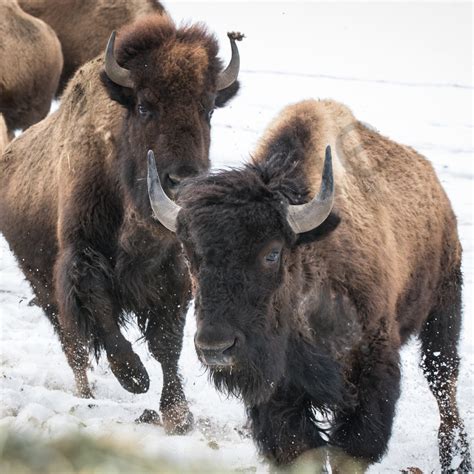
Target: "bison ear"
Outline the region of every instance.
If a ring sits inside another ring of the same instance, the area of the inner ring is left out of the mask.
[[[240,84],[239,81],[236,81],[228,87],[219,91],[217,94],[215,101],[215,106],[218,108],[225,106],[229,100],[233,98],[236,95],[240,88]]]
[[[332,211],[326,219],[321,225],[310,231],[304,233],[298,234],[297,239],[295,245],[305,244],[313,242],[324,239],[326,237],[331,233],[340,225],[341,219],[339,215]]]
[[[126,87],[121,86],[112,81],[107,75],[105,71],[102,71],[100,76],[102,84],[104,85],[110,98],[128,109],[132,109],[135,105],[135,101],[133,93],[133,89]]]

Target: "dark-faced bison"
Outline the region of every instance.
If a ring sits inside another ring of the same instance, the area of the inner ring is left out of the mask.
[[[67,83],[82,65],[98,56],[102,51],[112,30],[116,30],[145,14],[164,13],[164,7],[156,0],[55,0],[18,0],[20,5],[23,10],[47,23],[56,33],[60,41],[64,58],[64,64],[60,80],[58,92],[62,92]]]
[[[63,63],[61,48],[57,37],[53,30],[42,21],[24,12],[18,5],[17,0],[1,0],[0,5],[0,112],[4,116],[11,139],[15,129],[25,129],[44,118],[49,111],[52,99],[56,91]]]
[[[138,394],[149,389],[149,379],[145,368],[119,329],[131,313],[135,315],[152,354],[161,364],[164,373],[161,406],[166,429],[171,432],[185,431],[191,420],[178,371],[185,314],[191,296],[189,276],[176,237],[153,219],[147,192],[145,153],[149,147],[155,151],[161,178],[169,195],[173,195],[180,180],[208,169],[212,110],[237,93],[239,58],[234,35],[230,35],[233,54],[229,66],[223,71],[216,40],[201,24],[177,28],[167,16],[151,15],[121,31],[114,58],[114,34],[109,42],[105,60],[97,58],[80,69],[68,86],[58,111],[17,138],[0,159],[0,228],[34,290],[39,303],[57,330],[80,392],[85,398],[91,395],[86,373],[90,349],[97,354],[104,348],[112,371],[125,389]]]
[[[160,186],[153,159],[149,160],[150,199],[157,219],[176,232],[185,249],[196,287],[195,302],[197,325],[195,344],[200,360],[208,366],[216,387],[243,397],[252,425],[254,439],[265,456],[277,464],[289,463],[308,450],[328,444],[333,472],[359,472],[383,456],[390,437],[396,402],[400,392],[399,348],[414,334],[421,340],[423,370],[440,408],[439,443],[441,464],[444,472],[470,472],[471,464],[467,439],[455,400],[459,360],[457,349],[461,320],[461,249],[452,208],[429,162],[409,147],[400,145],[359,123],[345,106],[329,101],[307,101],[286,108],[266,132],[250,164],[241,169],[189,180],[180,193],[181,208],[167,198]],[[331,412],[333,421],[323,429],[317,418]],[[331,165],[331,150],[336,151]]]

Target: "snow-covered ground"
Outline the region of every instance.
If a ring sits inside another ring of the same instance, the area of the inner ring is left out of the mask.
[[[350,106],[357,117],[393,139],[412,146],[427,156],[433,163],[456,211],[464,252],[464,323],[460,348],[462,358],[458,398],[472,446],[474,429],[473,387],[474,383],[473,279],[474,275],[473,165],[472,3],[376,4],[372,3],[182,2],[164,2],[176,20],[189,19],[205,21],[220,39],[223,58],[228,58],[229,52],[225,31],[240,30],[248,37],[240,44],[242,92],[231,106],[214,114],[212,156],[214,167],[237,165],[246,159],[267,123],[286,104],[308,98],[333,98]],[[90,378],[97,398],[92,403],[75,396],[73,377],[50,325],[39,308],[27,306],[33,294],[18,268],[5,240],[0,237],[0,426],[53,437],[76,428],[88,434],[119,438],[137,446],[145,454],[163,454],[182,462],[191,458],[205,458],[227,467],[267,473],[269,467],[259,459],[252,442],[242,429],[245,419],[241,402],[217,395],[197,360],[192,343],[194,330],[193,311],[189,312],[181,364],[187,394],[197,422],[193,433],[182,437],[167,437],[161,427],[135,424],[134,420],[145,408],[158,408],[162,379],[160,367],[138,340],[139,334],[132,326],[127,334],[147,367],[151,378],[150,391],[143,395],[132,395],[122,389],[110,371],[105,360],[93,368]],[[403,351],[403,385],[388,453],[370,472],[397,472],[409,466],[417,466],[425,472],[439,472],[437,441],[438,414],[436,404],[418,367],[417,345],[412,341]]]

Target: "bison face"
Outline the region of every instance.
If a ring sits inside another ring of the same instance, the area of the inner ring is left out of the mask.
[[[195,216],[191,210],[182,210],[177,234],[183,244],[195,285],[195,311],[197,326],[195,345],[199,360],[210,369],[214,381],[217,386],[235,394],[242,395],[251,405],[269,397],[285,373],[288,336],[288,323],[282,316],[290,303],[286,285],[289,279],[287,262],[294,236],[285,223],[284,210],[277,201],[267,207],[254,205],[233,209],[218,206],[202,209]]]
[[[102,78],[111,98],[124,106],[127,110],[124,120],[122,134],[118,137],[122,160],[122,175],[131,188],[137,188],[137,181],[142,181],[146,173],[146,162],[142,159],[148,149],[154,150],[161,181],[168,196],[174,199],[178,186],[182,180],[208,169],[211,121],[214,109],[225,104],[238,91],[239,54],[234,40],[242,38],[237,34],[229,34],[232,48],[232,58],[228,67],[224,71],[217,56],[218,50],[216,40],[201,26],[193,26],[177,29],[168,17],[152,16],[124,29],[119,36],[119,43],[114,54],[115,33],[111,36],[106,52],[104,72]],[[149,205],[141,184],[136,204],[149,212]]]
[[[243,397],[248,405],[260,404],[271,395],[287,372],[294,370],[286,366],[289,360],[302,360],[310,367],[318,362],[313,351],[304,350],[308,357],[302,356],[300,350],[305,344],[299,343],[297,356],[289,356],[296,346],[290,342],[298,338],[298,328],[301,279],[298,245],[318,238],[318,228],[321,235],[332,230],[325,225],[331,212],[334,196],[330,147],[327,148],[320,191],[310,202],[298,205],[289,205],[281,175],[276,176],[274,188],[265,169],[258,165],[193,179],[183,185],[179,200],[183,207],[172,202],[166,195],[160,183],[153,152],[148,153],[148,181],[150,201],[157,219],[170,230],[175,231],[184,248],[195,285],[195,308],[197,323],[195,346],[200,359],[210,370],[216,386]]]

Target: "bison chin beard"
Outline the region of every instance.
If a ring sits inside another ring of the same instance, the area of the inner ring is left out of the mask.
[[[241,358],[236,365],[220,367],[208,367],[210,371],[210,377],[219,391],[242,399],[247,408],[256,407],[267,402],[279,391],[290,388],[293,394],[295,390],[305,392],[313,407],[323,413],[328,413],[351,404],[350,395],[345,388],[342,366],[320,348],[314,347],[307,339],[300,334],[286,335],[275,336],[272,340],[261,338],[256,342],[255,335],[248,346],[245,359]],[[310,378],[307,374],[314,374]]]
[[[284,376],[286,370],[287,350],[287,337],[277,336],[271,338],[257,337],[253,336],[246,341],[245,354],[241,354],[236,364],[232,366],[216,367],[209,367],[211,379],[218,390],[226,394],[241,398],[247,406],[255,406],[266,402],[272,395]]]

